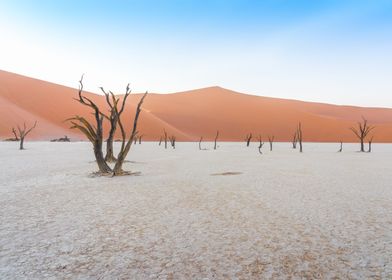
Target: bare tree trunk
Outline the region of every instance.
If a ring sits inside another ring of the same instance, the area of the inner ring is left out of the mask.
[[[219,130],[217,130],[216,136],[214,142],[214,150],[218,149],[217,148],[217,141],[219,134]]]
[[[303,151],[302,140],[303,139],[302,128],[301,122],[299,122],[297,131],[297,135],[298,141],[300,148],[300,153],[304,152]]]
[[[102,125],[103,121],[103,116],[100,116],[98,111],[96,115],[97,123],[97,127],[96,134],[97,136],[93,144],[94,149],[94,153],[99,170],[102,173],[109,173],[112,171],[108,164],[107,163],[104,158],[102,149],[103,139],[103,129]]]
[[[162,137],[160,137],[159,143],[159,147],[161,145],[162,141]]]
[[[343,148],[343,143],[344,142],[340,141],[340,150],[339,148],[338,152],[342,152]]]
[[[167,139],[168,141],[167,137],[167,133],[165,129],[164,131],[164,135],[165,149],[167,149]]]
[[[171,136],[170,138],[169,136],[169,140],[171,145],[174,150],[175,148],[175,144],[176,140],[175,136]]]
[[[298,142],[297,135],[297,131],[296,131],[293,136],[292,145],[293,149],[296,149],[297,145],[297,140]]]
[[[144,135],[142,135],[140,136],[139,137],[139,144],[143,143],[142,142],[142,137]]]
[[[109,135],[106,142],[106,152],[105,161],[108,162],[115,162],[116,160],[116,158],[114,156],[113,146],[114,138],[114,134],[116,130],[117,123],[117,119],[115,122],[115,124],[113,123],[111,124],[111,128],[109,132]]]
[[[261,150],[264,144],[264,142],[262,140],[261,134],[259,137],[259,144],[258,149],[260,154],[263,154]]]
[[[368,145],[368,151],[366,152],[370,153],[372,150],[372,145],[373,137],[369,140]]]
[[[117,127],[118,119],[118,115],[121,115],[125,107],[126,100],[130,93],[129,88],[129,84],[128,86],[121,105],[121,107],[119,110],[118,105],[119,99],[115,97],[115,95],[110,91],[106,92],[103,87],[100,87],[101,91],[104,93],[106,102],[109,107],[111,115],[107,116],[103,114],[101,115],[106,118],[110,123],[110,128],[108,137],[106,141],[106,151],[105,160],[108,162],[115,162],[116,160],[114,153],[113,147],[114,137]]]
[[[24,137],[21,137],[20,140],[20,148],[18,149],[23,150],[24,150],[24,145],[23,147],[24,143]]]
[[[274,150],[273,149],[274,136],[270,137],[272,136],[268,136],[269,143],[270,147],[270,151]]]
[[[137,138],[138,131],[137,130],[138,121],[140,114],[141,111],[141,107],[146,96],[147,96],[147,92],[146,92],[139,101],[139,102],[136,109],[132,130],[130,136],[127,143],[125,144],[126,141],[125,136],[125,130],[122,124],[121,119],[118,114],[118,123],[122,133],[122,144],[120,152],[119,152],[117,161],[113,169],[113,176],[123,175],[125,173],[122,168],[122,166],[127,155],[131,147],[132,143],[135,138]]]
[[[203,137],[201,137],[199,141],[199,150],[202,150],[201,143],[203,139]]]
[[[103,155],[102,146],[102,141],[97,140],[94,144],[94,153],[96,161],[97,164],[100,172],[104,174],[106,173],[110,173],[112,171],[108,164],[107,163]]]
[[[245,140],[246,142],[246,146],[249,147],[251,139],[252,139],[252,133],[251,133],[247,135],[246,136]]]

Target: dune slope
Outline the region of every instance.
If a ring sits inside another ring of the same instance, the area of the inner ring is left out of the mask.
[[[169,94],[150,94],[144,104],[139,129],[144,138],[149,140],[158,139],[162,134],[164,128],[169,134],[176,135],[178,140],[188,141],[199,139],[202,135],[205,140],[212,140],[218,129],[220,133],[219,140],[224,141],[242,141],[247,133],[251,132],[256,136],[261,135],[265,140],[269,134],[274,136],[277,141],[290,141],[297,123],[301,120],[303,127],[305,141],[329,142],[334,141],[357,141],[349,128],[364,116],[373,124],[378,126],[374,132],[376,142],[392,142],[392,109],[384,108],[367,108],[348,106],[343,106],[264,97],[239,93],[219,87],[210,87],[191,91]],[[75,89],[3,71],[0,71],[0,137],[5,138],[11,136],[11,128],[24,122],[31,123],[38,119],[39,127],[32,133],[31,138],[45,140],[65,135],[69,135],[75,139],[84,138],[78,132],[69,130],[69,124],[63,120],[75,115],[89,115],[88,110],[73,100],[77,93]],[[133,114],[136,103],[141,95],[136,93],[129,98],[127,109],[124,113],[124,122],[129,130],[133,118]],[[99,104],[104,106],[104,100],[102,96],[89,93],[85,93]]]

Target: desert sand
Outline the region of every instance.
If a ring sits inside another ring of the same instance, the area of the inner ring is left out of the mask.
[[[351,142],[357,141],[349,128],[361,120],[362,116],[366,117],[371,125],[376,125],[374,142],[392,142],[392,109],[384,108],[366,108],[347,106],[340,106],[264,97],[240,93],[219,87],[211,87],[170,94],[158,94],[150,93],[144,104],[139,127],[146,140],[158,140],[165,128],[169,134],[176,136],[179,141],[197,140],[202,136],[206,139],[213,140],[216,130],[220,130],[220,141],[242,141],[247,133],[251,132],[256,136],[260,134],[265,137],[269,135],[274,135],[277,141],[291,141],[297,123],[301,120],[304,130],[304,140],[315,142],[336,142],[340,141]],[[36,130],[32,132],[30,139],[47,140],[67,135],[74,139],[85,139],[82,135],[68,129],[69,125],[65,120],[75,115],[90,116],[84,107],[73,100],[77,93],[76,89],[70,88],[0,70],[0,138],[8,138],[12,136],[11,127],[26,121],[32,123],[37,119],[39,124]],[[134,94],[128,100],[128,105],[123,117],[126,126],[130,127],[133,117],[133,109],[141,94]],[[100,105],[104,105],[104,97],[91,93],[85,93]],[[79,84],[75,80],[75,88]]]
[[[202,143],[207,151],[199,151],[196,143],[178,143],[176,150],[165,150],[156,143],[144,143],[133,148],[124,169],[141,172],[140,176],[128,176],[111,178],[90,176],[96,169],[89,143],[64,143],[26,142],[26,151],[17,151],[17,142],[0,144],[0,170],[0,279],[266,279],[388,279],[392,278],[392,202],[391,173],[392,145],[374,144],[373,153],[357,153],[358,145],[345,145],[342,153],[337,153],[338,144],[305,144],[305,154],[292,149],[289,143],[277,143],[272,153],[265,146],[263,155],[258,154],[256,142],[247,149],[243,143],[219,143],[218,151],[211,150],[212,143]],[[226,172],[232,172],[237,175],[218,175]]]

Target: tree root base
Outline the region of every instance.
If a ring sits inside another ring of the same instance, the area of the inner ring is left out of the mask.
[[[141,172],[135,172],[127,171],[123,171],[121,172],[120,172],[116,174],[112,173],[112,177],[119,176],[140,176],[141,174]]]
[[[140,172],[122,171],[122,172],[115,174],[112,172],[106,172],[96,171],[98,172],[94,172],[89,175],[90,178],[103,177],[108,177],[125,176],[140,176],[141,174],[141,172]]]

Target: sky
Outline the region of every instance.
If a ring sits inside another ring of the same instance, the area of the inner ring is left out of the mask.
[[[0,69],[76,88],[81,74],[85,74],[85,89],[97,93],[100,86],[121,93],[129,81],[134,92],[148,92],[168,93],[212,86],[218,86],[249,94],[309,101],[376,107],[392,107],[392,0],[203,0],[115,0],[111,1],[75,0],[0,0]]]

